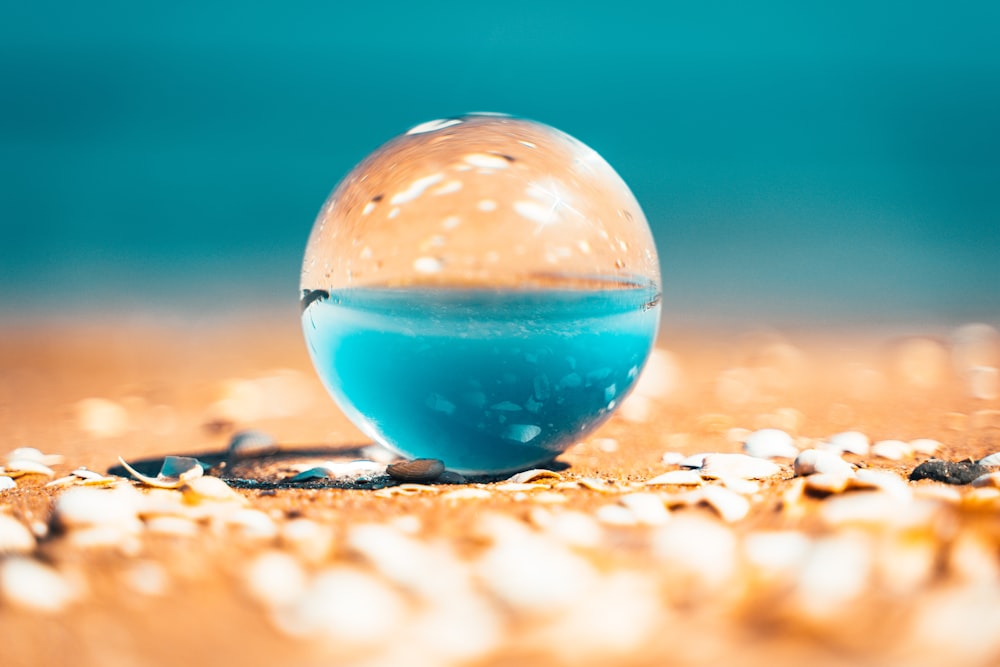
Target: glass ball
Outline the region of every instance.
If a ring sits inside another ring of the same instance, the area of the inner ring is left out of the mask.
[[[407,458],[440,458],[450,470],[468,474],[500,474],[548,462],[602,424],[628,394],[649,354],[659,324],[660,280],[655,245],[645,217],[627,185],[597,153],[571,136],[538,122],[496,114],[475,114],[423,123],[378,148],[343,178],[321,209],[306,247],[301,280],[302,323],[309,352],[320,378],[341,409],[369,437]]]

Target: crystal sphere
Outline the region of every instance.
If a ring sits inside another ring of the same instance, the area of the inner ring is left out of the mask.
[[[475,114],[423,123],[376,149],[341,180],[320,211],[307,244],[301,279],[302,322],[309,353],[321,379],[341,409],[368,436],[405,457],[441,459],[450,470],[471,474],[497,474],[523,469],[549,461],[605,422],[633,386],[654,342],[659,322],[660,282],[655,245],[645,217],[627,185],[595,151],[565,133],[535,121],[495,114]]]

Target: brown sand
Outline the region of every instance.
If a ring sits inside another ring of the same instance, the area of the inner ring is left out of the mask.
[[[81,466],[104,473],[115,468],[119,454],[132,462],[153,461],[164,455],[220,455],[234,429],[259,428],[272,434],[281,442],[282,455],[241,468],[238,476],[281,479],[291,462],[325,457],[367,441],[334,407],[315,378],[296,328],[245,321],[196,325],[150,320],[81,325],[42,323],[6,326],[0,333],[0,453],[26,446],[66,456],[57,476]],[[759,332],[735,335],[677,336],[665,341],[679,372],[674,381],[664,380],[663,395],[648,400],[648,419],[631,422],[618,415],[596,434],[560,457],[563,479],[600,478],[620,484],[638,483],[673,468],[661,462],[663,452],[739,451],[739,443],[725,438],[729,428],[779,426],[806,437],[821,438],[846,429],[860,429],[873,440],[931,438],[942,441],[941,459],[979,458],[1000,449],[1000,401],[971,398],[952,367],[944,341],[889,339],[882,335],[790,336]],[[28,610],[0,600],[0,665],[224,663],[228,664],[344,664],[345,655],[321,640],[296,638],[278,630],[240,582],[246,563],[275,541],[254,541],[206,530],[195,539],[147,536],[138,549],[77,548],[53,529],[32,555],[84,584],[82,599],[55,614]],[[785,591],[750,581],[736,581],[734,596],[664,593],[665,615],[656,632],[631,650],[607,659],[620,664],[791,664],[807,660],[816,665],[935,664],[953,655],[966,664],[998,664],[997,641],[970,648],[967,636],[929,647],[914,638],[912,618],[933,596],[948,593],[955,574],[939,561],[915,590],[889,591],[875,586],[828,619],[801,619]],[[483,548],[474,525],[490,509],[524,522],[537,505],[534,492],[492,492],[487,500],[445,502],[441,490],[398,496],[364,489],[281,488],[239,490],[251,503],[279,520],[306,516],[332,528],[338,542],[351,525],[416,515],[424,538],[444,539],[460,554],[472,556]],[[794,483],[787,461],[785,474],[765,482],[748,517],[731,526],[737,535],[776,527],[818,535],[830,533],[813,516],[823,498],[804,498],[802,512],[789,513],[780,498]],[[599,571],[653,571],[664,566],[650,554],[647,528],[610,528],[603,544],[587,553]],[[534,620],[505,611],[505,639],[497,649],[467,664],[544,664],[586,661],[523,639]],[[955,509],[949,519],[983,537],[993,558],[993,577],[977,583],[997,608],[999,504],[988,499]],[[49,524],[53,498],[62,491],[44,487],[47,477],[20,477],[18,489],[0,492],[0,508],[26,523]],[[141,594],[124,583],[137,562],[164,565],[170,585],[155,594]],[[615,498],[593,489],[555,490],[567,498],[558,508],[592,513]],[[905,475],[928,456],[919,454],[901,461],[847,456],[853,462]],[[86,425],[87,398],[107,399],[122,407],[125,421],[107,417]],[[968,622],[995,636],[1000,629],[970,606]],[[339,546],[328,559],[367,566]],[[694,508],[676,512],[710,515],[709,510]],[[944,533],[931,532],[946,550]]]

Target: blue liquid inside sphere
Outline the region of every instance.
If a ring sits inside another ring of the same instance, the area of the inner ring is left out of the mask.
[[[303,325],[308,348],[322,381],[349,418],[373,439],[405,456],[442,459],[449,469],[468,474],[511,472],[549,461],[605,421],[633,386],[654,342],[659,322],[659,293],[657,287],[613,284],[611,289],[544,289],[498,290],[446,288],[354,288],[314,295],[304,300]]]

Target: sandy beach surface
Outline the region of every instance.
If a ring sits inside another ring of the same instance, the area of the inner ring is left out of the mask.
[[[970,465],[1000,450],[996,332],[987,326],[900,332],[668,332],[635,391],[608,423],[539,472],[501,480],[399,480],[384,474],[393,457],[375,447],[339,413],[312,371],[299,330],[266,317],[198,323],[167,319],[7,323],[0,327],[0,621],[0,665],[15,666],[176,664],[429,665],[621,664],[626,665],[996,665],[1000,657],[1000,469]],[[118,457],[154,478],[166,456],[193,457],[206,464],[196,471],[180,460],[183,479],[160,479],[160,489],[135,479],[119,464]],[[962,480],[910,479],[917,466],[934,459],[967,463],[948,470]],[[262,434],[235,454],[226,451],[235,435],[250,428]]]

